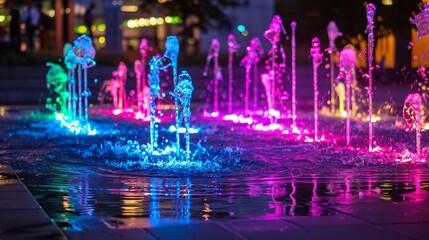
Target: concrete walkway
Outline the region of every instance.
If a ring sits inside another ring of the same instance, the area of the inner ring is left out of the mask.
[[[366,239],[400,240],[411,239],[418,239],[425,240],[429,239],[429,202],[394,203],[373,198],[373,199],[358,200],[355,204],[344,205],[340,204],[329,207],[331,211],[339,211],[333,216],[308,217],[260,218],[241,220],[209,221],[194,221],[184,224],[167,223],[157,227],[133,227],[129,228],[122,226],[112,226],[109,222],[121,222],[121,220],[105,219],[90,219],[82,220],[81,225],[99,225],[95,228],[89,227],[83,231],[66,231],[65,234],[71,239],[107,239],[111,240],[128,239],[132,240],[137,239],[173,239],[177,240],[194,239],[214,240],[223,239],[241,240],[245,239],[258,240],[295,239],[299,240],[306,239],[330,240],[335,239],[359,240]],[[141,220],[133,219],[123,220],[132,225],[146,225]]]
[[[57,239],[86,240],[101,239],[105,240],[134,239],[202,239],[206,240],[215,239],[320,239],[346,239],[350,240],[373,239],[395,240],[404,239],[429,239],[429,192],[423,191],[419,193],[418,202],[402,202],[398,203],[382,200],[369,194],[342,202],[331,202],[325,205],[317,205],[317,211],[327,211],[336,213],[330,216],[310,217],[262,217],[246,219],[210,220],[190,220],[186,223],[161,219],[159,223],[155,225],[149,223],[147,219],[141,218],[107,218],[85,217],[74,221],[74,226],[79,226],[79,231],[73,230],[64,230],[63,234],[56,224],[48,217],[35,200],[33,196],[11,168],[5,165],[0,165],[0,240],[33,239]]]
[[[45,239],[51,239],[58,240],[66,238],[55,223],[53,222],[41,208],[30,192],[9,166],[0,164],[0,240],[14,240]]]

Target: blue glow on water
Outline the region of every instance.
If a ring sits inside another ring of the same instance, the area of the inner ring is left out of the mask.
[[[66,128],[72,133],[79,135],[83,134],[87,135],[92,136],[97,134],[97,130],[92,128],[91,127],[90,123],[86,122],[87,123],[82,123],[78,120],[74,120],[71,118],[62,114],[55,113],[56,120],[60,121],[61,125],[62,126]]]

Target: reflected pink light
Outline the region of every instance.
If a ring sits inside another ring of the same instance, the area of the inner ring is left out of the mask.
[[[113,111],[112,109],[112,114],[116,116],[123,113],[123,110],[121,109],[114,109]]]
[[[284,130],[284,126],[280,124],[276,123],[272,123],[268,125],[265,125],[261,123],[259,123],[253,126],[253,128],[254,130],[259,131],[265,131],[263,132],[272,131],[282,131]]]
[[[256,122],[252,117],[246,117],[240,114],[241,115],[233,114],[229,114],[222,117],[222,119],[226,121],[231,121],[235,123],[239,123],[246,124],[250,125]]]

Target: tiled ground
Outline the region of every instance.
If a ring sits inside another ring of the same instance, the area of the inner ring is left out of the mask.
[[[256,218],[244,220],[200,221],[194,221],[186,224],[170,222],[158,227],[150,227],[143,223],[141,228],[121,229],[117,226],[113,227],[107,225],[102,229],[90,229],[82,231],[65,231],[66,235],[71,239],[93,239],[100,235],[105,239],[233,239],[250,239],[254,240],[273,239],[360,239],[390,239],[394,240],[405,239],[419,239],[424,240],[429,239],[429,200],[422,198],[420,202],[395,203],[386,201],[382,202],[377,198],[367,199],[362,198],[352,202],[352,204],[336,204],[324,206],[337,213],[331,216],[311,217],[304,217],[260,218]],[[99,222],[106,222],[100,218]]]
[[[196,221],[192,220],[188,223],[176,223],[172,221],[164,223],[160,226],[153,227],[142,222],[127,227],[120,224],[111,224],[115,219],[89,218],[83,218],[74,224],[80,227],[79,231],[73,230],[64,230],[65,236],[40,207],[28,190],[8,166],[0,165],[0,240],[33,239],[61,239],[82,240],[103,239],[107,240],[126,239],[202,239],[206,240],[215,239],[250,239],[254,240],[273,239],[352,239],[387,239],[397,240],[408,239],[418,239],[425,240],[429,239],[429,194],[422,192],[419,201],[398,203],[390,202],[370,197],[349,201],[349,204],[333,203],[319,207],[326,208],[337,213],[331,216],[309,217],[256,218],[244,220]]]
[[[11,240],[46,239],[67,239],[56,225],[46,214],[40,207],[29,191],[21,181],[9,167],[0,164],[0,240]]]

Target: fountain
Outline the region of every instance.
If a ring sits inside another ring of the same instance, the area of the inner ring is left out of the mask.
[[[295,129],[296,127],[296,77],[296,37],[295,35],[297,24],[294,20],[291,24],[291,30],[292,28],[291,35],[292,33],[291,46],[292,51],[291,58],[292,58],[291,62],[292,72],[292,128]]]
[[[65,115],[69,114],[68,113],[68,108],[69,91],[67,91],[68,78],[63,68],[58,64],[52,63],[50,62],[45,65],[50,68],[46,76],[47,84],[47,88],[49,92],[49,96],[46,100],[46,108],[50,109],[51,111]]]
[[[409,94],[406,99],[405,102],[403,110],[403,116],[408,126],[408,129],[413,129],[413,127],[416,131],[416,147],[417,157],[420,157],[421,153],[421,137],[422,125],[424,121],[422,101],[420,94],[416,93],[412,94]]]
[[[265,89],[269,89],[269,92],[266,92],[267,96],[267,100],[270,99],[271,103],[271,108],[269,105],[269,113],[271,121],[275,120],[274,119],[273,115],[276,110],[276,94],[281,99],[281,93],[277,94],[276,82],[282,83],[282,75],[285,70],[286,64],[286,58],[284,50],[282,46],[277,45],[280,41],[280,35],[282,31],[286,36],[286,32],[281,19],[279,15],[275,15],[272,20],[270,24],[268,29],[264,32],[264,36],[271,44],[271,48],[268,54],[270,57],[266,62],[266,70],[269,72],[264,74],[263,78],[261,74],[262,81],[270,81],[270,87],[266,86]],[[277,55],[279,51],[282,59],[281,63],[277,63],[278,56]],[[267,84],[265,82],[264,86]],[[268,76],[265,75],[268,74]]]
[[[94,60],[95,54],[95,50],[89,37],[85,35],[82,35],[74,41],[73,46],[68,44],[64,48],[64,63],[67,70],[67,75],[60,65],[52,63],[46,63],[50,69],[47,75],[47,86],[50,93],[56,95],[54,100],[48,97],[46,107],[52,110],[56,113],[55,118],[60,121],[62,125],[68,127],[70,131],[79,134],[87,134],[92,135],[97,132],[90,127],[88,120],[88,98],[91,94],[87,81],[87,70],[96,64]],[[77,67],[77,86],[75,79],[76,69]]]
[[[335,75],[334,53],[337,53],[337,49],[335,45],[335,39],[340,36],[342,36],[342,32],[339,31],[335,21],[330,21],[327,27],[327,32],[329,40],[329,45],[328,52],[330,55],[330,73],[331,85],[330,92],[331,96],[330,100],[331,108],[331,113],[335,113],[335,103],[336,99],[335,92],[335,79],[334,75]]]
[[[233,54],[237,52],[237,50],[240,46],[236,41],[234,35],[229,33],[228,38],[228,54],[229,52],[228,61],[228,113],[231,114],[232,112],[233,84]]]
[[[417,37],[414,42],[414,43],[418,41],[421,38],[429,34],[428,24],[429,18],[429,4],[425,2],[424,7],[424,9],[418,14],[414,18],[410,18],[411,23],[417,26]],[[422,73],[424,70],[424,62],[427,54],[428,48],[429,47],[426,47],[422,56],[421,63],[421,67]]]
[[[190,117],[191,113],[190,109],[190,105],[193,89],[192,80],[191,76],[184,69],[178,77],[178,83],[174,91],[174,95],[176,99],[178,99],[182,107],[180,117],[178,118],[180,127],[182,120],[183,120],[185,127],[185,145],[186,161],[190,161],[190,152],[191,154],[190,147]],[[176,128],[176,131],[179,132],[179,128]]]
[[[95,54],[95,50],[93,46],[92,41],[87,35],[82,35],[74,41],[72,51],[76,57],[78,69],[78,119],[84,124],[86,124],[88,120],[88,97],[90,96],[90,92],[88,88],[87,79],[87,70],[92,67],[94,67],[96,63],[94,60]],[[82,70],[83,72],[83,87],[82,84]],[[83,102],[81,101],[83,96]]]
[[[258,103],[258,64],[260,60],[263,56],[264,55],[264,51],[262,47],[262,45],[258,37],[254,37],[250,42],[250,46],[253,51],[255,55],[253,58],[254,59],[253,64],[254,82],[253,87],[254,92],[253,93],[253,111],[255,112],[257,111]]]
[[[350,87],[352,84],[354,74],[353,74],[355,66],[356,53],[352,45],[348,45],[341,51],[340,56],[340,71],[337,79],[338,81],[341,77],[345,79],[346,91],[346,146],[348,147],[350,144],[350,91]]]
[[[220,234],[234,237],[251,238],[256,225],[261,227],[260,235],[269,239],[285,237],[277,231],[293,225],[295,233],[321,232],[309,223],[348,218],[352,215],[367,223],[373,222],[375,208],[382,206],[375,219],[383,222],[391,222],[388,216],[380,217],[385,209],[405,212],[419,221],[418,210],[427,199],[428,168],[425,164],[399,165],[393,161],[399,149],[407,148],[405,131],[391,126],[391,119],[398,120],[392,115],[377,126],[381,135],[377,145],[388,147],[367,151],[366,134],[353,135],[352,144],[365,142],[363,147],[338,147],[338,139],[343,139],[343,118],[319,118],[318,113],[321,98],[320,89],[328,89],[329,81],[322,82],[318,77],[323,58],[321,44],[317,38],[313,39],[310,54],[312,58],[314,97],[314,138],[305,127],[313,124],[313,118],[300,117],[298,122],[303,134],[290,134],[289,119],[279,119],[277,129],[267,127],[260,132],[255,132],[255,124],[234,124],[223,122],[205,122],[198,110],[192,112],[192,123],[198,122],[204,130],[198,136],[191,136],[191,102],[195,81],[186,71],[177,72],[178,40],[169,36],[163,57],[153,56],[149,62],[150,120],[150,143],[139,144],[142,139],[147,142],[145,134],[148,126],[139,122],[107,117],[93,118],[100,132],[99,137],[63,136],[52,127],[49,120],[15,121],[15,111],[6,117],[4,108],[0,107],[2,161],[13,164],[22,179],[30,179],[29,187],[52,219],[73,229],[66,233],[75,236],[82,236],[95,230],[87,226],[96,224],[104,229],[128,234],[137,229],[149,238],[170,239],[176,233],[165,229],[195,230],[203,225],[208,230],[229,225]],[[424,136],[422,96],[413,93],[405,101],[403,112],[405,120],[416,130],[416,154],[407,155],[423,163],[426,157],[420,138]],[[344,78],[347,109],[346,144],[350,145],[350,132],[362,132],[367,123],[356,121],[354,131],[350,131],[350,90],[356,54],[348,45],[341,52],[338,78]],[[173,110],[156,109],[156,104],[165,96],[175,102],[175,142],[164,126],[164,119],[173,115]],[[249,62],[245,62],[247,87],[247,112],[251,112],[251,70],[259,56],[250,42],[247,54]],[[272,95],[275,74],[262,73],[262,82],[267,93],[268,109],[274,111],[278,95]],[[54,91],[64,92],[64,74],[52,64],[48,81]],[[303,116],[313,103],[305,101],[312,91],[297,95],[293,89],[293,101],[302,103]],[[168,90],[160,89],[166,85],[163,72],[173,66],[173,78]],[[118,99],[121,80],[117,74],[111,85]],[[143,79],[143,64],[138,60],[134,69],[138,79]],[[292,24],[292,69],[294,69],[295,45],[294,33],[296,25]],[[78,56],[71,55],[71,64],[67,69],[73,70],[80,64]],[[411,225],[408,218],[395,224],[402,224],[405,233]],[[309,68],[296,72],[300,75],[308,74],[307,84],[311,79]],[[208,232],[202,229],[196,238],[204,238]],[[327,239],[332,238],[332,231],[324,231]],[[341,233],[348,237],[356,228]],[[392,236],[385,231],[376,236]],[[31,149],[23,148],[29,144],[36,144]],[[262,119],[261,124],[267,123],[269,119]],[[254,87],[258,81],[253,78]],[[296,112],[292,110],[293,120]],[[295,83],[297,77],[292,74]]]
[[[246,47],[246,56],[241,60],[240,65],[245,67],[246,71],[245,90],[245,104],[244,113],[247,114],[250,112],[249,107],[249,87],[252,80],[250,76],[250,72],[253,67],[254,78],[253,81],[253,112],[256,112],[257,108],[258,100],[257,101],[258,95],[258,91],[257,78],[258,76],[257,65],[259,61],[263,55],[263,50],[259,39],[255,37],[250,42],[249,46]]]
[[[146,62],[147,52],[152,50],[152,47],[149,46],[148,41],[147,39],[143,38],[140,43],[139,48],[141,56],[141,60],[136,60],[135,63],[136,81],[137,95],[137,99],[138,113],[141,113],[143,109],[147,109],[149,113],[148,101],[147,103],[147,101],[148,91],[146,75]],[[139,74],[138,76],[137,74],[137,70]]]
[[[143,96],[142,81],[142,75],[144,74],[145,70],[143,70],[144,66],[143,66],[141,61],[139,60],[135,60],[134,65],[134,73],[136,77],[136,90],[137,88],[136,95],[137,109],[138,113],[136,114],[142,115],[143,103]]]
[[[310,54],[312,58],[313,68],[313,78],[314,100],[314,141],[317,142],[318,140],[318,94],[317,73],[318,68],[322,62],[322,59],[323,55],[320,50],[320,42],[318,38],[317,37],[312,39],[312,47],[310,50]]]
[[[203,74],[203,76],[207,76],[208,75],[209,67],[211,61],[213,58],[214,65],[214,69],[213,71],[214,75],[212,80],[213,84],[214,93],[213,112],[216,116],[219,112],[218,105],[218,90],[219,92],[218,86],[220,81],[222,81],[222,75],[218,60],[220,48],[220,43],[218,39],[217,38],[213,38],[211,42]]]
[[[70,43],[66,43],[63,49],[63,53],[64,63],[67,70],[67,79],[68,79],[67,83],[68,97],[67,104],[68,110],[67,115],[71,117],[74,117],[76,113],[76,94],[75,87],[74,70],[76,66],[75,61],[70,61],[69,57],[73,54],[69,54],[73,47]]]
[[[160,95],[159,96],[160,88],[160,84],[159,73],[160,69],[157,67],[157,63],[161,60],[158,56],[153,56],[149,62],[149,64],[150,72],[148,76],[149,80],[150,96],[150,139],[151,143],[150,144],[153,149],[157,148],[158,146],[157,139],[158,141],[158,126],[159,120],[156,119],[156,101],[155,101]]]
[[[129,106],[128,105],[126,90],[125,84],[126,86],[127,72],[127,67],[124,62],[121,61],[119,64],[118,69],[112,73],[112,74],[119,86],[118,91],[118,104],[117,104],[119,109],[125,109]]]
[[[156,56],[152,57],[149,63],[150,69],[149,77],[150,91],[150,129],[151,147],[155,149],[158,145],[157,142],[158,136],[156,122],[157,121],[155,114],[156,109],[155,100],[159,95],[160,88],[159,83],[160,82],[159,75],[160,70],[165,70],[171,66],[173,70],[173,78],[174,88],[176,91],[177,85],[177,60],[179,52],[179,44],[178,40],[176,36],[168,36],[165,43],[165,50],[164,55],[160,58]],[[179,157],[180,155],[180,147],[179,124],[179,108],[178,103],[179,99],[174,96],[175,116],[176,142],[175,146],[176,156]]]
[[[374,58],[373,54],[374,48],[374,34],[373,30],[374,26],[374,21],[373,21],[375,13],[376,8],[375,7],[372,3],[368,3],[366,6],[367,18],[367,22],[368,44],[368,50],[367,48],[368,56],[368,80],[369,84],[368,86],[369,108],[369,122],[368,120],[369,128],[369,152],[372,152],[373,148],[373,125],[372,121],[373,101],[372,94],[373,96],[372,82],[373,58]]]

